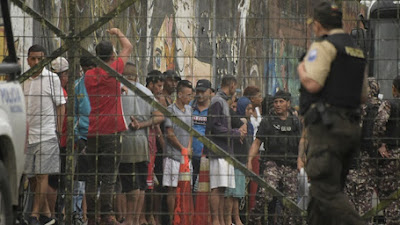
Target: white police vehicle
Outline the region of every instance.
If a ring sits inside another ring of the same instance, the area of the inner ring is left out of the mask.
[[[20,84],[16,79],[17,75],[20,71],[20,67],[17,63],[9,13],[8,2],[1,0],[1,12],[6,35],[7,45],[9,55],[14,59],[15,63],[4,63],[0,64],[0,95],[0,225],[4,224],[9,225],[14,224],[14,213],[18,206],[19,192],[19,188],[21,181],[25,158],[25,153],[27,130],[26,114],[24,96],[22,88]]]

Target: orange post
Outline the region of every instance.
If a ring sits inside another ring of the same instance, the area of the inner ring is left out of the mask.
[[[182,154],[182,160],[180,165],[179,178],[177,190],[175,206],[174,214],[174,218],[173,225],[192,225],[193,223],[192,218],[193,220],[193,215],[194,211],[193,206],[193,200],[191,190],[191,174],[190,170],[188,153],[188,149],[184,148],[181,150]]]
[[[210,188],[209,165],[209,161],[204,155],[201,157],[200,164],[199,181],[198,190],[196,198],[196,203],[195,210],[196,214],[194,215],[193,224],[200,225],[207,225],[211,224],[211,218],[209,206],[209,200],[208,200]]]

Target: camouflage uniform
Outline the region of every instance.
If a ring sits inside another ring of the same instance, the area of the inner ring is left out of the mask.
[[[387,150],[390,155],[390,158],[382,158],[380,154],[378,154],[377,159],[377,173],[376,180],[378,192],[379,199],[382,200],[387,199],[390,194],[398,190],[400,186],[400,180],[399,182],[400,172],[400,163],[399,159],[400,155],[400,148],[398,147],[392,148],[387,145]],[[390,101],[383,101],[379,108],[377,117],[375,122],[376,124],[373,131],[375,136],[378,137],[374,141],[374,145],[378,151],[380,146],[384,143],[387,144],[382,139],[388,134],[386,133],[387,129],[388,123],[390,119],[400,119],[400,118],[390,118],[397,116],[391,115],[391,110],[392,106]],[[384,214],[385,215],[387,224],[400,224],[400,200],[396,200],[385,209]],[[395,100],[400,101],[400,98]]]
[[[372,145],[372,140],[373,134],[365,134],[370,131],[362,132],[363,144],[361,146],[360,152],[356,157],[356,161],[354,167],[350,169],[345,189],[346,192],[358,213],[363,214],[371,209],[372,195],[376,186],[375,177],[376,179],[376,165],[375,161],[376,153],[375,154],[376,149]],[[374,121],[379,107],[382,101],[378,98],[379,90],[379,85],[376,79],[371,76],[368,80],[369,87],[368,100],[366,104],[361,105],[361,122],[360,126],[364,129],[370,130],[374,125]]]
[[[291,114],[286,120],[281,120],[274,112],[262,120],[256,138],[263,141],[266,151],[261,153],[260,174],[266,182],[276,189],[281,191],[284,195],[295,201],[297,194],[297,170],[296,163],[298,146],[301,129],[300,123],[297,117]],[[264,219],[264,214],[269,214],[268,217],[269,224],[300,224],[294,220],[300,215],[293,215],[293,212],[283,207],[280,200],[272,197],[264,188],[259,187],[257,191],[255,207],[251,210],[249,224],[253,224],[257,221]],[[274,215],[270,215],[273,211]]]
[[[291,166],[281,165],[277,165],[277,163],[273,161],[265,161],[260,167],[260,171],[262,171],[260,174],[266,182],[272,186],[273,188],[278,189],[284,193],[288,197],[294,202],[297,192],[297,169]],[[272,204],[276,203],[271,195],[263,188],[259,187],[257,192],[256,199],[256,205],[252,211],[250,221],[254,221],[262,219],[264,215],[266,204],[267,202],[267,207],[275,207]],[[273,215],[267,215],[270,217],[274,217],[273,220],[280,221],[276,224],[294,224],[291,218],[287,217],[292,213],[286,209],[284,209],[282,214],[279,215],[278,210],[275,210],[278,216],[276,217]]]

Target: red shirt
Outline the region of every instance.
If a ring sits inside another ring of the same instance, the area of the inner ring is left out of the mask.
[[[65,110],[64,118],[63,122],[61,135],[60,142],[60,147],[66,147],[67,137],[67,110]],[[65,89],[63,87],[63,92],[65,100],[67,101],[68,97],[68,95]]]
[[[123,115],[121,103],[121,87],[120,82],[113,77],[109,75],[106,71],[99,67],[86,71],[85,78],[85,85],[89,97],[91,109],[89,117],[89,124],[88,135],[92,136],[97,134],[102,135],[125,131],[127,128]],[[122,75],[124,68],[124,64],[121,58],[119,58],[111,64],[111,68],[112,68]]]

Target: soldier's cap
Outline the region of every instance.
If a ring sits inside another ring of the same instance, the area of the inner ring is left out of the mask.
[[[175,71],[171,70],[168,70],[166,71],[162,74],[166,77],[164,78],[171,78],[175,80],[176,81],[180,81],[181,79],[181,78]]]
[[[205,79],[200,79],[199,81],[198,79],[195,90],[198,91],[206,91],[207,89],[211,89],[211,82],[209,80]]]
[[[69,64],[67,60],[63,57],[59,57],[57,58],[51,62],[51,70],[56,73],[61,73],[67,71],[69,68]]]
[[[275,100],[281,98],[285,100],[285,101],[289,101],[291,98],[291,94],[288,92],[281,90],[280,90],[276,92],[273,98],[273,100]]]
[[[307,19],[307,24],[311,24],[312,22],[317,21],[321,23],[321,25],[325,25],[337,27],[341,27],[342,25],[342,13],[341,11],[336,4],[328,2],[320,2],[314,9],[314,15],[312,19]]]

